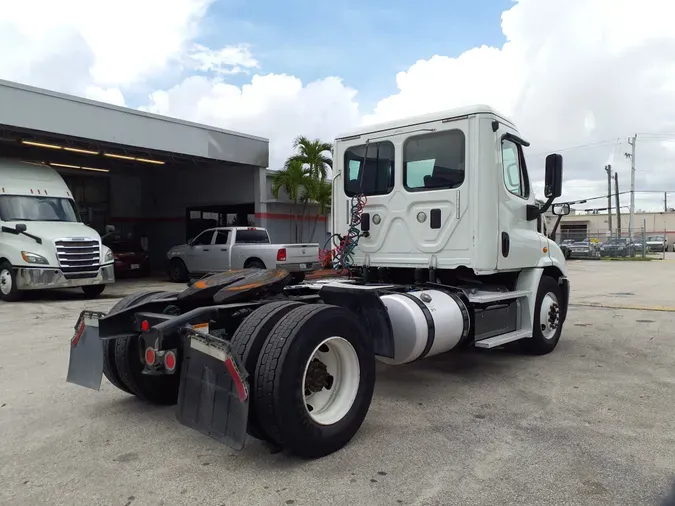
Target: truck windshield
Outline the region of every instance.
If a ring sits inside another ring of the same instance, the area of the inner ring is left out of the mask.
[[[237,230],[236,235],[235,242],[238,244],[266,244],[270,243],[270,240],[268,234],[265,230]]]
[[[0,198],[0,219],[7,222],[12,221],[42,221],[65,222],[79,222],[80,220],[73,201],[71,199],[55,197],[39,196],[2,195]]]
[[[389,194],[394,188],[394,166],[395,160],[393,143],[389,141],[368,143],[366,150],[366,144],[349,147],[346,151],[344,157],[344,174],[345,194],[350,197],[362,194],[367,196]],[[364,164],[364,157],[367,153],[367,157]]]

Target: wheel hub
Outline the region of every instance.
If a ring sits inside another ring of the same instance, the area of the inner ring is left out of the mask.
[[[545,339],[550,339],[554,337],[560,325],[560,305],[556,296],[552,293],[547,293],[543,299],[539,311],[539,322],[541,333]]]
[[[336,423],[344,417],[349,411],[356,398],[359,387],[360,369],[359,358],[353,346],[345,338],[334,336],[326,339],[316,347],[306,362],[303,379],[302,389],[306,410],[312,420],[320,425],[330,425]]]
[[[333,376],[328,371],[327,365],[315,357],[309,365],[306,377],[305,384],[306,391],[305,395],[309,396],[313,393],[319,392],[325,388],[330,389],[333,382]]]

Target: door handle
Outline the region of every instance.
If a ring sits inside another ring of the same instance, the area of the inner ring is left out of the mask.
[[[227,251],[227,248],[221,248],[220,251]]]
[[[209,251],[209,249],[208,248],[204,248],[203,251]]]

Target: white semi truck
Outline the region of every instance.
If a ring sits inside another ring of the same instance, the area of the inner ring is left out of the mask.
[[[337,138],[334,145],[333,229],[336,233],[335,269],[352,273],[350,278],[290,286],[288,271],[245,269],[207,276],[180,293],[152,292],[133,294],[120,301],[108,314],[84,310],[76,322],[67,381],[99,390],[103,375],[118,388],[153,403],[176,404],[179,422],[241,450],[248,434],[295,454],[315,459],[344,447],[359,429],[369,409],[375,385],[375,361],[401,367],[424,358],[469,347],[492,348],[508,345],[539,356],[555,350],[567,315],[570,291],[564,255],[555,241],[539,232],[542,215],[562,192],[562,156],[554,154],[546,157],[544,205],[537,206],[524,153],[527,145],[512,122],[488,106],[476,106],[362,128]],[[570,212],[567,204],[552,207],[559,217]]]
[[[100,235],[81,221],[73,195],[61,176],[55,169],[45,164],[4,158],[0,158],[0,301],[18,301],[26,290],[66,288],[80,288],[87,297],[96,297],[102,293],[106,285],[115,281],[113,254],[107,246],[102,245]]]

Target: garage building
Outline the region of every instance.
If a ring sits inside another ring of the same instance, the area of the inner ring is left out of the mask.
[[[300,211],[283,194],[276,200],[270,191],[273,171],[269,171],[269,143],[267,139],[166,117],[0,80],[0,156],[48,163],[61,174],[75,197],[83,221],[103,235],[110,224],[122,232],[130,232],[143,239],[147,245],[154,270],[163,268],[166,250],[211,226],[252,225],[268,228],[273,242],[295,242],[295,223],[303,223],[301,241],[324,243],[327,236],[326,217],[317,215],[316,206],[311,206],[303,220],[293,219]]]

